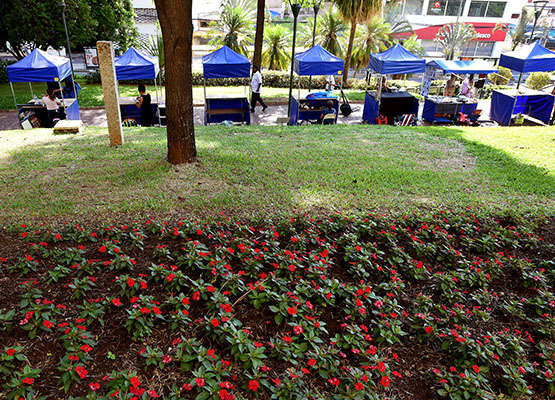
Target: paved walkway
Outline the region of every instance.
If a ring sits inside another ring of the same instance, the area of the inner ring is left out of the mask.
[[[261,107],[257,107],[256,112],[251,114],[251,125],[278,125],[277,118],[285,118],[287,114],[287,104],[273,104],[264,112],[261,111]],[[90,126],[107,127],[107,121],[104,109],[85,109],[81,111],[81,116],[84,124]],[[338,120],[338,124],[362,124],[363,103],[350,103],[353,110],[350,116],[346,117],[340,114]],[[0,130],[5,130],[20,129],[16,112],[0,112]],[[490,100],[480,100],[478,107],[483,111],[481,120],[489,120],[489,114]],[[204,107],[194,107],[194,121],[195,125],[203,125],[204,117]],[[420,103],[421,110],[424,103]]]

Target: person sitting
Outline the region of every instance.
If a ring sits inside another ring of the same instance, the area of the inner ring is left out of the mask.
[[[54,119],[61,119],[61,114],[59,111],[59,107],[61,104],[60,100],[55,96],[53,88],[48,88],[47,93],[43,95],[41,102],[46,106],[47,110],[47,114],[48,122],[49,126],[54,126]]]
[[[323,124],[334,124],[335,122],[336,111],[333,106],[334,106],[334,102],[332,100],[328,100],[326,104],[326,108],[323,109],[320,117],[319,122]],[[329,117],[327,116],[330,115]]]
[[[381,87],[382,93],[385,92],[392,92],[392,90],[390,86],[387,81],[387,78],[384,76],[383,75],[381,82]]]
[[[152,124],[152,119],[153,119],[151,107],[151,98],[150,94],[146,93],[146,86],[142,83],[138,85],[138,90],[140,95],[137,99],[136,106],[140,108],[140,112],[141,126],[146,127],[150,127]]]
[[[443,96],[447,97],[452,97],[456,94],[455,93],[457,87],[455,74],[451,74],[451,78],[447,81]]]

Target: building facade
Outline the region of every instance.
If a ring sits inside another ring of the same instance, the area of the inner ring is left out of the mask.
[[[446,24],[460,22],[472,24],[479,37],[462,47],[460,58],[483,59],[498,59],[502,51],[508,47],[508,36],[503,30],[495,30],[497,23],[515,24],[520,16],[522,7],[526,5],[528,0],[432,0],[402,0],[402,11],[406,18],[412,25],[415,33],[422,42],[428,57],[443,57],[442,48],[434,39],[438,31]]]

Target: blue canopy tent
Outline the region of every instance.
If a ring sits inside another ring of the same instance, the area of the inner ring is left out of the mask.
[[[249,78],[251,66],[250,62],[246,56],[237,53],[230,48],[224,45],[223,47],[209,54],[202,57],[203,69],[203,76],[204,80],[208,79],[227,78]],[[206,84],[204,84],[205,110],[205,126],[209,123],[217,123],[226,120],[230,120],[234,122],[243,122],[250,124],[249,102],[246,96],[246,86],[245,89],[245,96],[227,97],[208,97],[206,94]]]
[[[130,80],[154,80],[156,95],[156,100],[151,102],[151,106],[154,124],[160,122],[159,102],[160,104],[157,79],[160,70],[158,57],[143,53],[131,47],[121,56],[115,58],[114,62],[117,81]],[[125,120],[132,119],[137,123],[141,123],[141,117],[140,110],[136,105],[134,98],[118,98],[122,119]]]
[[[34,49],[31,53],[21,60],[7,67],[8,78],[10,82],[15,105],[17,111],[18,107],[13,86],[13,82],[29,82],[32,97],[34,96],[32,88],[31,82],[59,82],[71,76],[71,67],[69,59],[52,55],[40,49]],[[80,114],[77,99],[66,107],[66,102],[63,97],[63,91],[61,91],[62,97],[62,103],[68,119],[73,120],[80,120]]]
[[[326,50],[321,45],[317,45],[301,53],[296,54],[294,58],[293,69],[298,76],[335,75],[342,75],[344,67],[344,61]],[[299,101],[292,96],[289,119],[289,125],[296,125],[299,120],[318,120],[322,113],[321,108],[327,104],[327,101],[332,100],[336,114],[335,122],[337,119],[339,108],[339,103],[336,96],[329,95],[328,93],[319,92],[307,99],[312,107],[315,107],[311,110],[299,108]],[[300,84],[299,86],[299,99],[300,97]]]
[[[498,69],[486,62],[482,60],[453,60],[449,61],[447,60],[439,59],[427,62],[426,66],[430,66],[442,70],[446,73],[462,74],[466,73],[471,74],[484,74],[493,73],[498,71]]]
[[[398,115],[405,114],[418,114],[418,100],[409,93],[405,92],[395,93],[382,93],[381,78],[375,95],[367,90],[366,91],[362,120],[372,125],[380,113],[387,117],[389,123],[393,123],[393,118]],[[398,44],[381,53],[370,54],[369,61],[368,71],[383,75],[391,75],[420,73],[424,72],[426,63],[424,59],[411,53],[402,46]],[[370,76],[370,72],[367,76],[367,83]]]
[[[538,91],[532,91],[522,92],[518,91],[521,81],[523,72],[547,72],[555,70],[555,53],[535,42],[535,43],[524,46],[518,50],[502,54],[499,65],[520,72],[520,74],[515,93],[510,93],[507,91],[494,91],[492,95],[490,114],[491,118],[503,125],[510,125],[513,114],[527,115],[537,119],[547,124],[550,118],[555,98],[550,94]]]

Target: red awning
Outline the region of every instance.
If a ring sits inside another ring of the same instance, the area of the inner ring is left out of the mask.
[[[499,30],[494,31],[496,24],[490,23],[468,23],[474,26],[478,36],[475,40],[482,41],[490,41],[501,42],[505,40],[506,36],[506,32]],[[414,30],[414,34],[416,34],[420,40],[434,40],[439,30],[444,26],[449,24],[445,24],[443,25],[436,25]],[[404,33],[397,36],[399,37],[410,37],[412,33]]]

